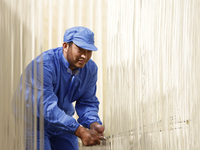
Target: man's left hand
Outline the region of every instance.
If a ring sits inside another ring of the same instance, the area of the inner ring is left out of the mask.
[[[100,123],[95,122],[90,125],[90,130],[94,130],[98,132],[99,134],[99,139],[103,138],[104,136],[104,130],[105,130],[104,126],[99,124]]]

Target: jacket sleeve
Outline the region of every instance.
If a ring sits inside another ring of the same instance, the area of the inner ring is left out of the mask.
[[[90,124],[94,122],[98,122],[98,123],[102,124],[98,115],[99,107],[99,102],[97,97],[96,96],[96,91],[97,73],[97,69],[96,72],[91,76],[90,81],[86,90],[80,99],[77,100],[76,105],[76,111],[79,117],[78,120],[78,122],[82,125],[87,128],[89,128]]]
[[[64,111],[59,108],[57,104],[58,102],[58,98],[54,92],[53,91],[53,81],[55,77],[55,72],[54,74],[52,70],[48,64],[39,63],[35,63],[37,64],[36,66],[37,70],[35,74],[34,72],[34,63],[31,64],[33,65],[27,67],[26,72],[25,84],[26,86],[26,96],[25,94],[26,99],[31,96],[32,103],[34,103],[34,99],[37,99],[37,114],[38,118],[41,115],[39,108],[41,108],[41,104],[43,107],[43,114],[42,114],[45,120],[52,124],[56,127],[68,132],[73,133],[76,131],[80,124],[72,117],[67,115]],[[37,91],[37,94],[32,94],[35,92],[30,93],[29,91]],[[37,98],[34,97],[37,95]]]

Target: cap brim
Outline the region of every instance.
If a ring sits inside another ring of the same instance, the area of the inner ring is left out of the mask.
[[[77,46],[87,50],[96,51],[98,50],[96,46],[95,45],[86,43],[82,41],[81,42],[77,40],[73,40],[73,44],[74,42]]]

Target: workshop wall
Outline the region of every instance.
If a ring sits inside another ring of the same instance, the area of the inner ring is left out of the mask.
[[[199,114],[200,100],[200,59],[200,0],[178,0],[174,1],[156,0],[149,1],[145,0],[70,0],[36,0],[32,1],[22,0],[0,0],[0,29],[1,33],[0,40],[1,49],[0,62],[0,89],[0,117],[1,121],[0,130],[0,149],[11,150],[20,150],[24,149],[26,140],[23,121],[25,113],[24,108],[24,103],[16,103],[20,107],[19,118],[15,118],[13,114],[13,97],[18,85],[20,76],[27,64],[34,58],[44,51],[55,47],[62,46],[63,36],[66,29],[75,26],[83,25],[94,31],[95,35],[95,43],[100,50],[94,53],[92,59],[97,63],[99,70],[98,74],[97,95],[100,101],[100,110],[99,114],[106,128],[105,135],[107,141],[102,143],[107,150],[127,150],[131,149],[144,150],[198,150],[200,147],[199,133],[200,119]],[[30,149],[36,149],[36,142],[29,145]],[[37,121],[33,121],[33,130],[36,131],[36,125]]]
[[[159,0],[147,1],[143,0],[129,1],[123,1],[117,0],[114,2],[110,0],[108,3],[108,22],[107,59],[107,84],[106,97],[104,105],[106,133],[108,139],[106,144],[110,144],[110,149],[115,150],[129,149],[146,150],[196,150],[200,148],[199,128],[200,122],[199,114],[200,100],[200,95],[198,91],[200,90],[200,68],[198,64],[200,63],[200,41],[200,1],[196,0],[185,0],[167,1]]]

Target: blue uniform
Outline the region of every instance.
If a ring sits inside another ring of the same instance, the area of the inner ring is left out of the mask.
[[[24,80],[25,82],[25,98],[27,109],[33,110],[32,106],[33,106],[35,100],[37,100],[37,117],[39,123],[39,118],[41,114],[40,109],[40,105],[42,101],[43,106],[44,126],[44,142],[45,150],[51,149],[60,150],[78,150],[78,143],[77,138],[74,134],[80,124],[89,129],[90,123],[97,122],[102,124],[99,118],[98,113],[99,107],[99,102],[96,96],[97,68],[96,64],[90,59],[86,65],[82,68],[73,71],[69,68],[69,64],[65,58],[63,54],[62,47],[58,47],[44,52],[34,60],[26,67],[25,72],[22,76],[21,81]],[[79,115],[78,122],[72,117],[76,109],[77,114]],[[31,138],[31,129],[30,132],[28,131],[27,139]],[[72,104],[75,100],[76,102],[75,110]],[[38,135],[38,145],[40,140],[41,140]],[[39,125],[38,127],[38,134],[39,136]],[[34,89],[36,89],[37,93],[35,93]],[[30,105],[30,98],[32,103]]]

